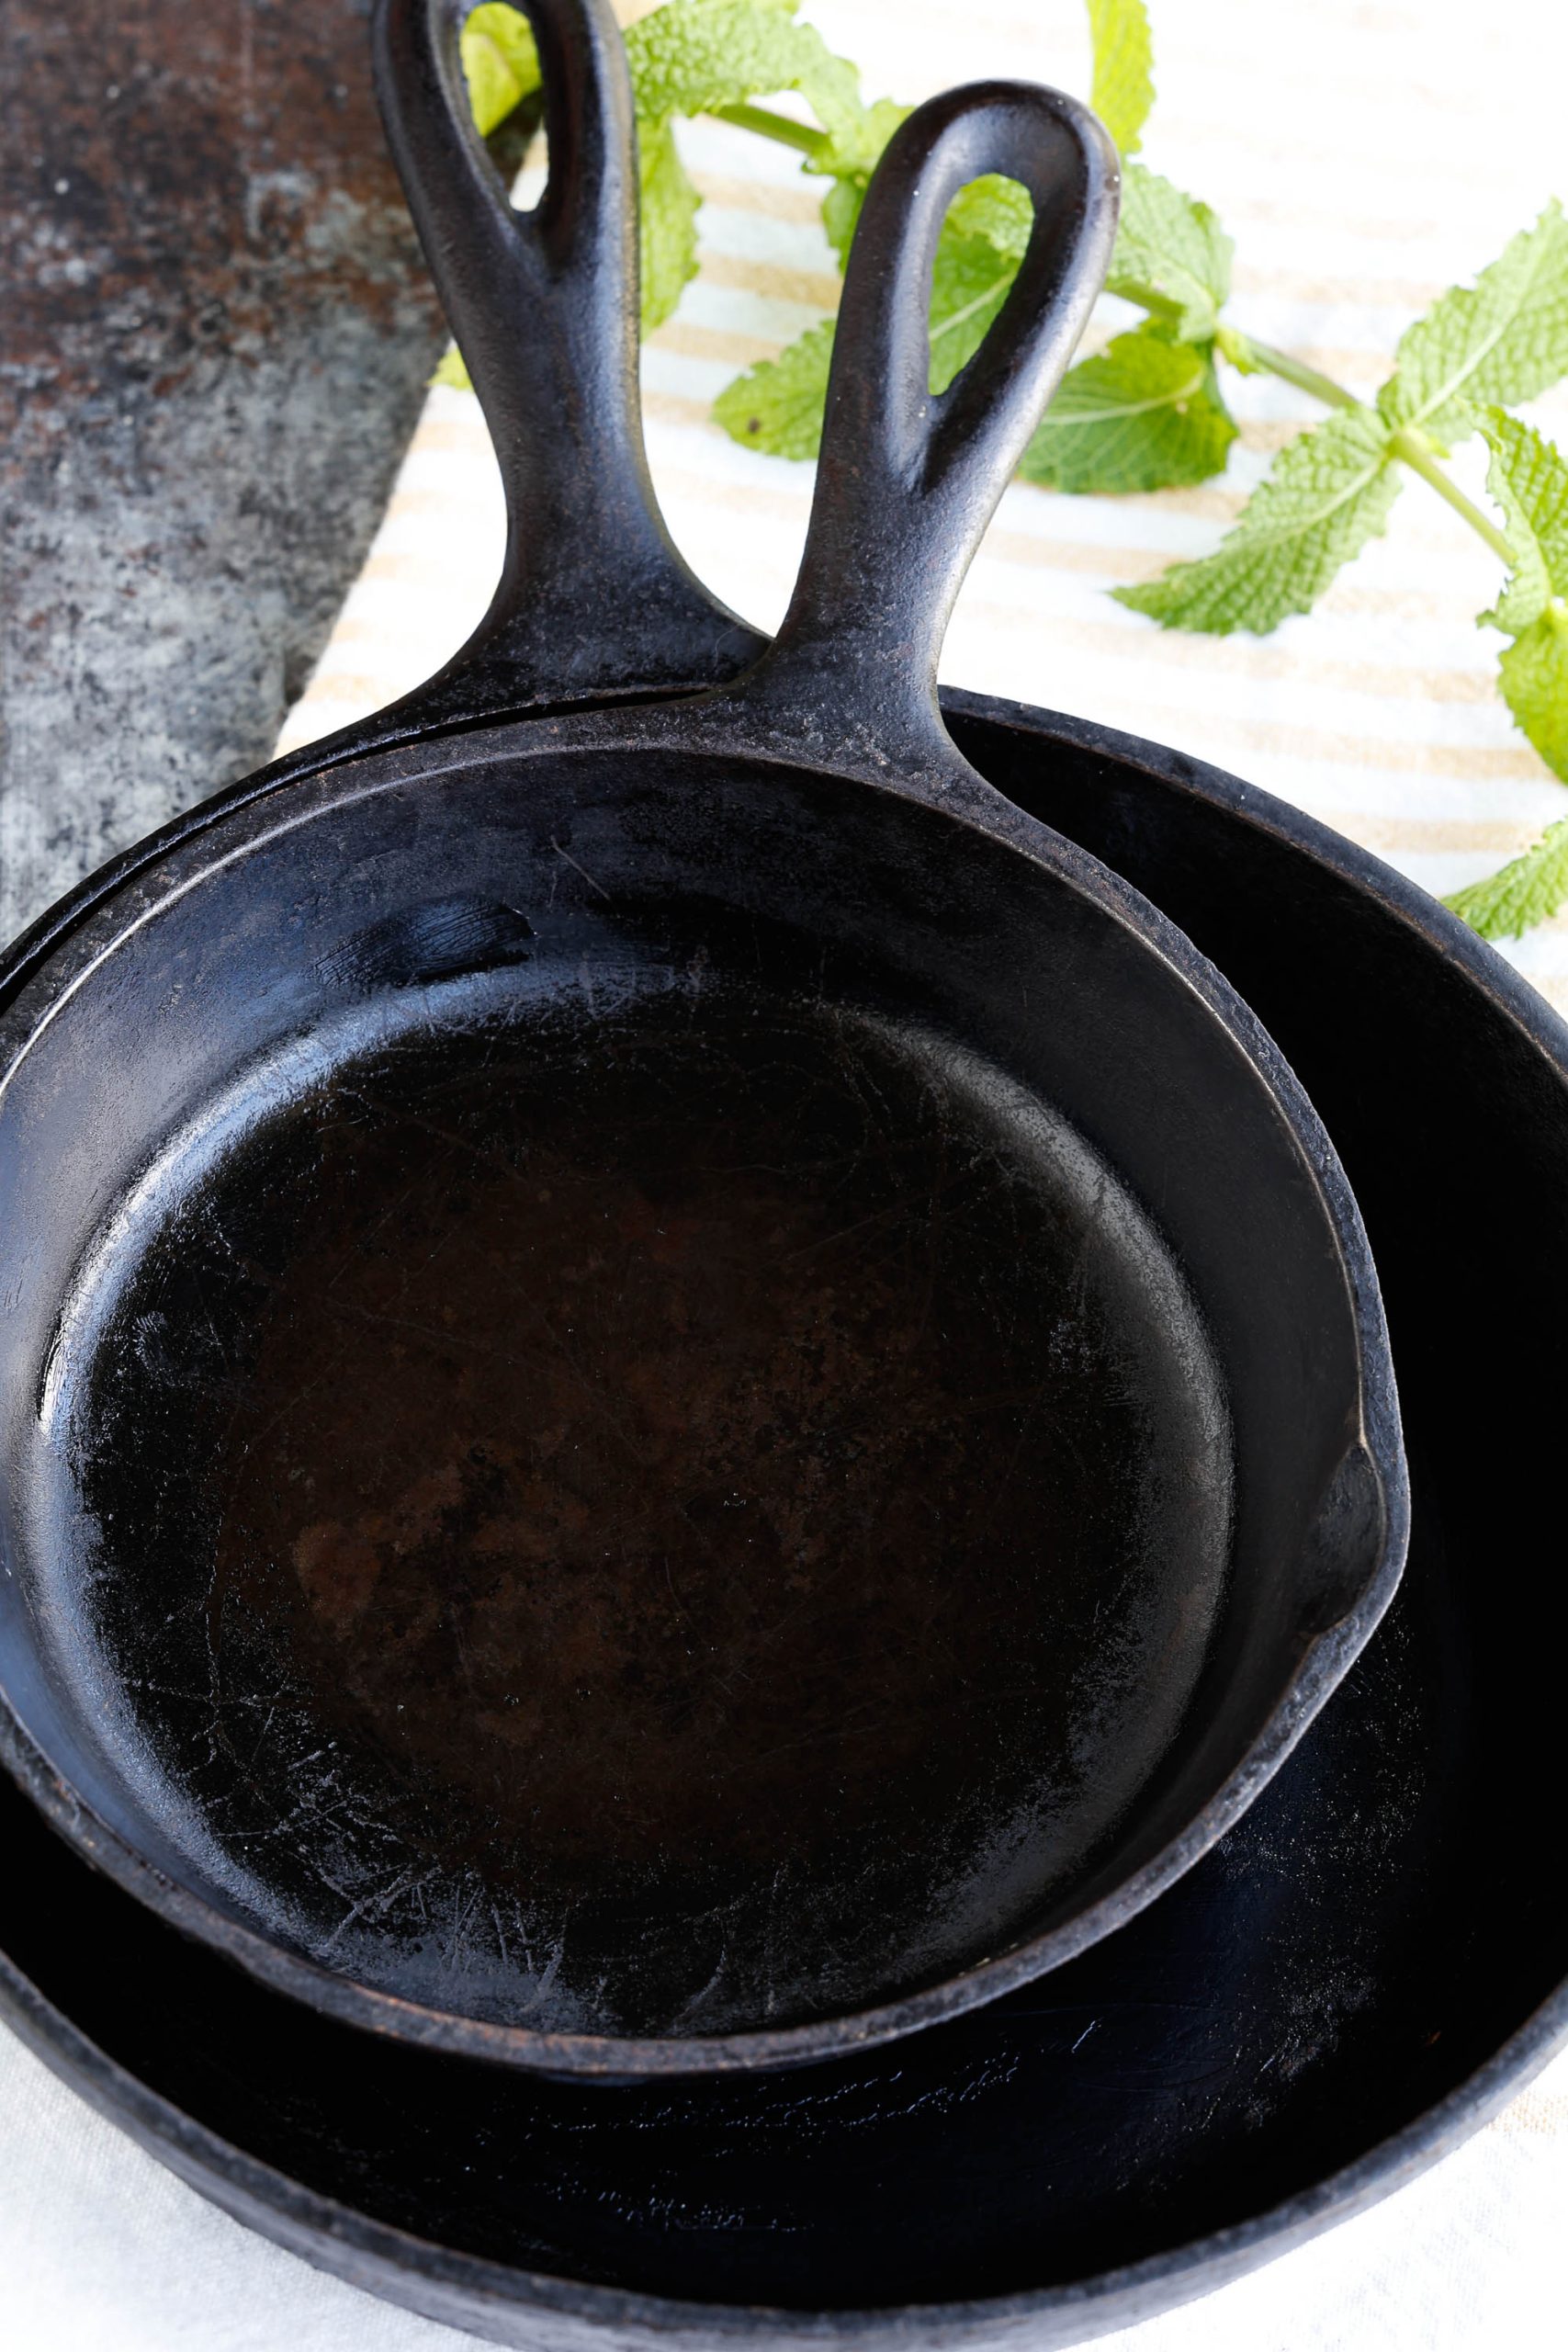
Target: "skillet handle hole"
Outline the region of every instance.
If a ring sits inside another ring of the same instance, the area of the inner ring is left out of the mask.
[[[538,58],[523,1],[497,6],[497,0],[482,0],[465,16],[459,35],[459,53],[466,92],[476,127],[514,211],[526,215],[536,211],[547,182],[548,147],[545,128],[545,97]]]
[[[944,392],[978,352],[1007,298],[1031,235],[1035,212],[1030,193],[1019,181],[992,173],[967,184],[955,194],[944,219],[934,257],[929,323],[930,349],[929,390],[934,395]]]

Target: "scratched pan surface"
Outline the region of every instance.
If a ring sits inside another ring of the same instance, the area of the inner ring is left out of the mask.
[[[1412,1464],[1415,1532],[1402,1591],[1342,1692],[1224,1845],[1138,1920],[1046,1983],[898,2046],[783,2077],[679,2087],[571,2088],[378,2043],[247,1982],[86,1868],[5,1787],[0,1982],[9,2018],[62,2074],[209,2196],[309,2258],[410,2306],[511,2345],[755,2337],[1071,2343],[1216,2285],[1395,2187],[1489,2115],[1568,2031],[1568,1883],[1540,1840],[1539,1793],[1559,1772],[1556,1679],[1568,1623],[1558,1552],[1557,1409],[1568,1320],[1568,1034],[1514,973],[1419,891],[1311,821],[1210,768],[1077,722],[954,695],[949,716],[993,781],[1130,875],[1243,985],[1323,1105],[1363,1204],[1385,1285]],[[1495,1283],[1499,1235],[1531,1278],[1513,1291],[1509,1371],[1478,1342],[1468,1306]]]

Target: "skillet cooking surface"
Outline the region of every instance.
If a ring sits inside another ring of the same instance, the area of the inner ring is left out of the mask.
[[[400,1032],[376,1001],[378,1036],[300,1095],[247,1080],[241,1106],[202,1123],[246,1131],[218,1165],[165,1170],[103,1298],[73,1309],[96,1332],[76,1502],[104,1532],[84,1586],[109,1687],[128,1691],[154,1810],[207,1818],[251,1905],[339,1965],[377,1967],[359,1922],[430,1958],[431,1988],[479,2015],[517,2013],[519,1952],[553,2021],[649,2031],[808,2015],[994,1942],[1078,1870],[1177,1734],[1227,1565],[1226,1423],[1220,1379],[1177,1272],[1147,1220],[1065,1122],[1019,1114],[986,1068],[906,1023],[714,975],[710,945],[673,986],[540,1019],[538,967],[519,965],[400,998]],[[641,2004],[606,2011],[606,1979]]]

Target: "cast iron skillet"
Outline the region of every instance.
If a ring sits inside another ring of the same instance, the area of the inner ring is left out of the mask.
[[[620,2088],[558,2083],[389,2044],[306,2012],[167,1927],[52,1837],[18,1791],[0,1781],[0,2008],[44,2059],[153,2154],[245,2222],[344,2278],[488,2339],[520,2346],[1073,2344],[1221,2285],[1388,2194],[1486,2120],[1568,2034],[1568,1886],[1529,1801],[1561,1772],[1561,1660],[1568,1642],[1557,1442],[1568,1330],[1568,1033],[1517,974],[1418,888],[1309,818],[1187,757],[1072,719],[965,695],[960,726],[970,755],[1035,813],[1128,872],[1244,987],[1330,1120],[1375,1248],[1400,1374],[1414,1497],[1410,1562],[1387,1617],[1340,1692],[1236,1827],[1157,1904],[1052,1977],[917,2038],[791,2074]],[[1530,1274],[1509,1287],[1507,1352],[1477,1336],[1505,1260]]]
[[[560,2071],[693,2070],[813,2055],[953,2014],[1057,1962],[1149,1900],[1234,1820],[1363,1643],[1398,1577],[1403,1468],[1375,1286],[1349,1194],[1307,1103],[1239,1001],[1143,901],[965,771],[934,713],[936,644],[970,548],[1083,322],[1112,228],[1109,150],[1070,103],[998,85],[926,107],[899,134],[870,194],[847,286],[817,505],[799,591],[776,648],[731,691],[689,703],[422,739],[266,793],[123,876],[35,972],[9,1015],[0,1167],[13,1236],[6,1669],[17,1769],[65,1832],[168,1916],[316,2003],[394,2033]],[[1015,292],[980,356],[940,401],[924,393],[930,254],[950,196],[992,168],[1031,187],[1038,222]]]

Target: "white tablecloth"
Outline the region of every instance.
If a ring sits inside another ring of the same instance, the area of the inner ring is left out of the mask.
[[[1166,636],[1109,601],[1104,588],[1209,548],[1285,431],[1313,409],[1290,389],[1261,379],[1231,387],[1245,430],[1224,480],[1191,492],[1092,502],[1011,488],[965,590],[942,670],[964,684],[1106,718],[1235,768],[1371,846],[1431,889],[1450,889],[1524,846],[1568,801],[1508,720],[1490,684],[1497,643],[1472,624],[1497,591],[1496,562],[1419,483],[1406,488],[1390,527],[1310,616],[1262,641]],[[1366,391],[1375,388],[1400,328],[1445,285],[1483,266],[1553,192],[1568,196],[1568,29],[1558,0],[1324,0],[1291,12],[1244,0],[1153,0],[1159,91],[1145,160],[1214,205],[1237,243],[1235,319]],[[0,2344],[25,2352],[415,2352],[465,2341],[323,2278],[207,2208],[0,2032]],[[1568,2340],[1562,2216],[1568,2211],[1568,2054],[1486,2132],[1384,2205],[1211,2299],[1107,2341],[1131,2352],[1557,2352]],[[783,612],[809,502],[810,470],[739,450],[705,420],[708,401],[736,368],[778,347],[836,298],[809,188],[784,153],[720,126],[701,126],[686,148],[705,196],[704,272],[645,357],[650,460],[672,529],[703,577],[760,625]],[[377,546],[284,741],[304,741],[414,682],[453,650],[486,603],[501,548],[493,463],[470,395],[434,393]],[[1088,89],[1087,43],[1079,0],[823,0],[806,11],[864,70],[868,92],[909,97],[987,73],[1020,74]],[[1511,951],[1548,996],[1568,1008],[1568,916]],[[1568,443],[1568,395],[1557,391],[1530,413]],[[1472,492],[1483,470],[1472,448],[1458,463]]]

